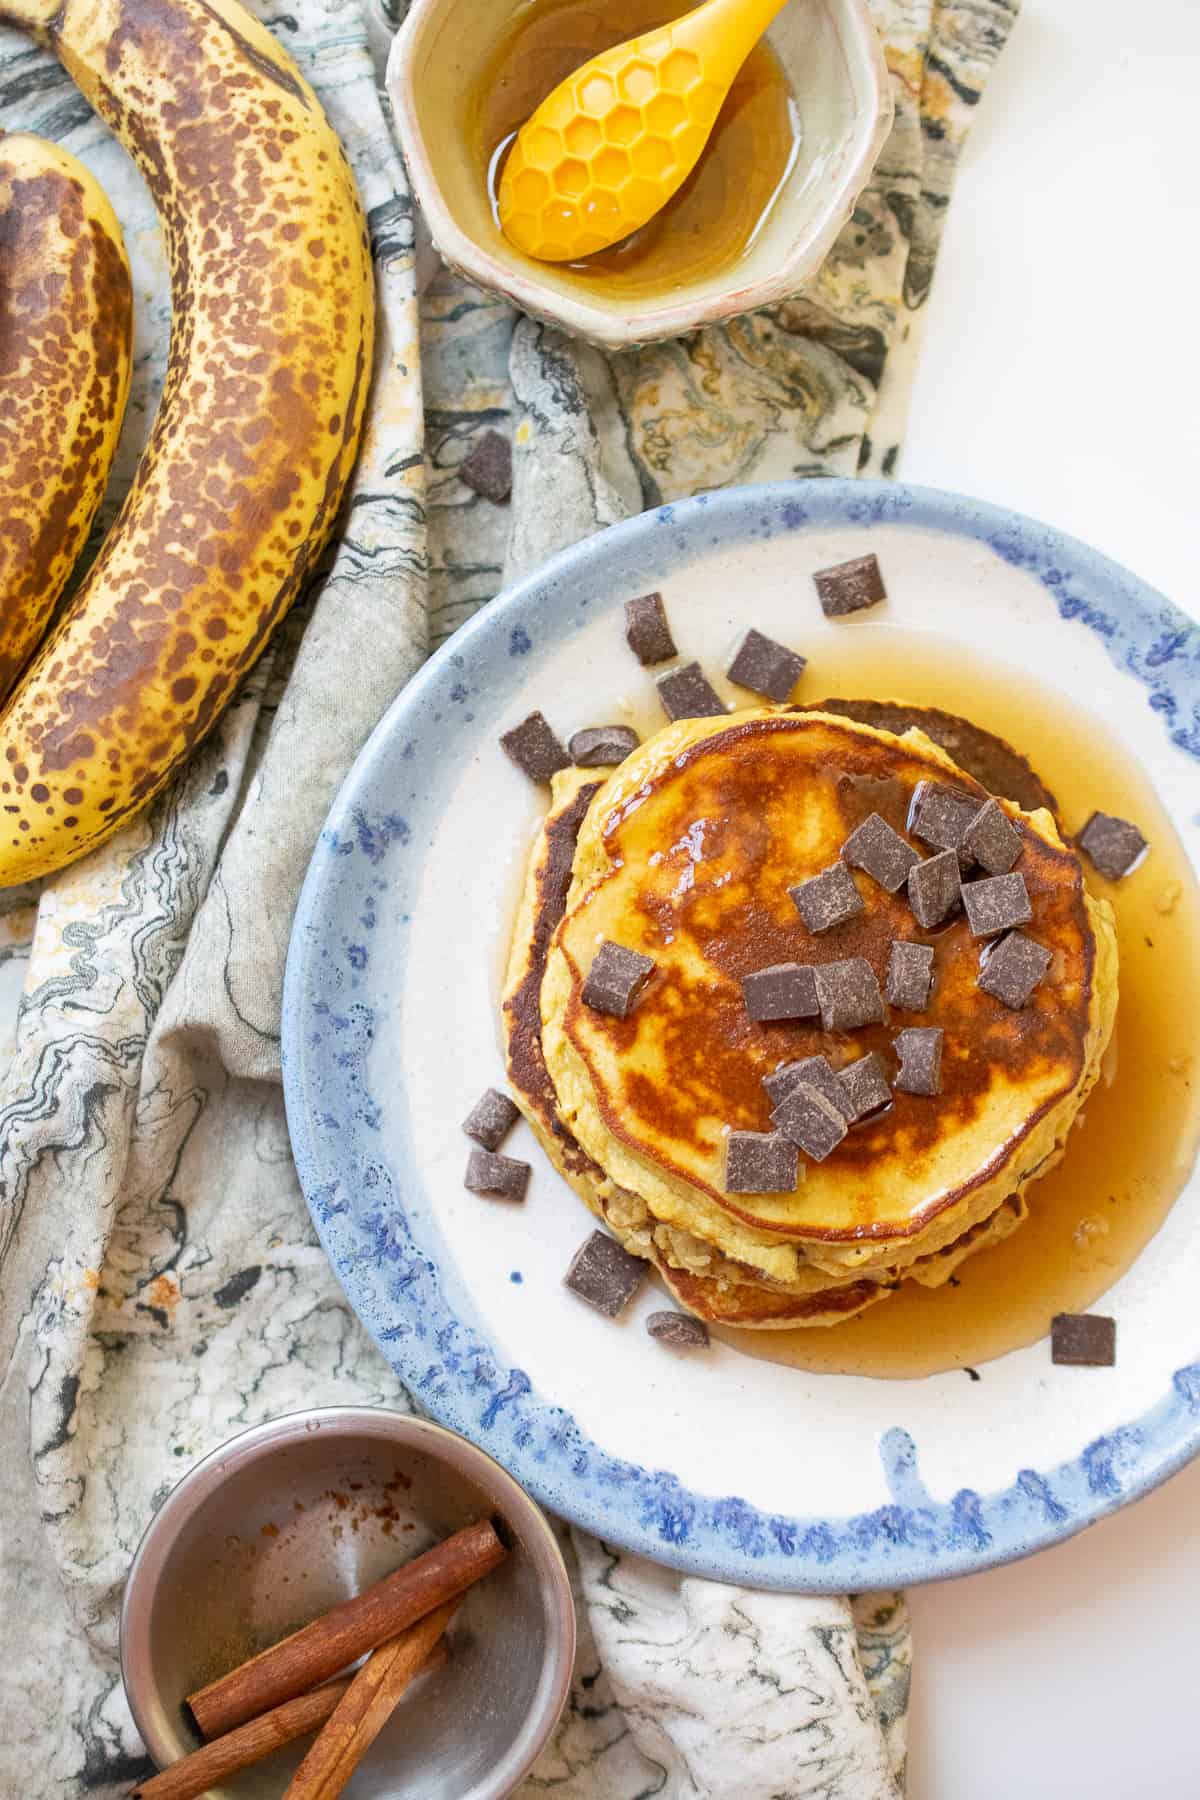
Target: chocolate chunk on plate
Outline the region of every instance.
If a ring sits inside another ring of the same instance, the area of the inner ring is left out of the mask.
[[[509,499],[512,487],[512,454],[510,442],[494,430],[488,430],[480,438],[457,471],[459,478],[475,492],[494,503],[503,503]]]
[[[567,746],[571,760],[577,767],[606,767],[619,765],[639,746],[640,740],[637,733],[629,727],[620,724],[581,729],[573,734]]]
[[[662,595],[653,591],[625,602],[626,638],[630,647],[643,665],[649,666],[671,659],[677,652],[668,622]]]
[[[966,835],[980,808],[977,800],[962,790],[947,784],[924,779],[914,788],[906,828],[936,850],[954,849],[958,854],[961,867],[965,870],[971,866],[971,853],[965,846]]]
[[[961,892],[971,936],[978,938],[994,936],[1031,921],[1032,909],[1023,875],[1019,871],[964,883]]]
[[[762,1133],[743,1131],[730,1131],[726,1147],[725,1189],[729,1194],[780,1193],[791,1192],[796,1187],[799,1170],[797,1149],[794,1143],[777,1132]]]
[[[947,849],[915,865],[909,873],[907,891],[908,901],[917,924],[923,929],[933,929],[946,918],[959,902],[961,895],[961,872],[958,855],[953,849]]]
[[[772,1119],[781,1133],[815,1162],[822,1162],[846,1136],[847,1124],[842,1111],[813,1086],[806,1082],[798,1082],[788,1093],[772,1115]]]
[[[536,711],[500,738],[501,745],[514,763],[533,781],[546,784],[556,772],[571,765],[571,757],[557,738],[540,711]]]
[[[893,1099],[882,1060],[873,1052],[858,1059],[838,1072],[836,1079],[847,1097],[851,1108],[850,1122],[855,1123],[886,1106]]]
[[[582,1001],[593,1010],[624,1019],[634,1007],[655,968],[653,959],[606,939],[595,956],[582,990]]]
[[[853,1117],[853,1107],[836,1071],[823,1055],[814,1055],[789,1064],[771,1076],[764,1078],[764,1086],[777,1107],[795,1086],[802,1082],[814,1087],[839,1110],[848,1123]]]
[[[464,1120],[462,1128],[465,1134],[474,1139],[488,1151],[496,1151],[520,1115],[518,1108],[509,1096],[489,1087]]]
[[[877,813],[872,813],[857,826],[847,839],[841,850],[841,860],[864,871],[889,893],[896,893],[905,882],[912,867],[921,860],[917,852]]]
[[[577,1250],[568,1267],[564,1283],[572,1292],[607,1317],[616,1318],[628,1303],[645,1275],[648,1264],[630,1253],[614,1238],[597,1229]]]
[[[751,627],[745,634],[733,659],[727,669],[727,676],[732,682],[777,703],[784,703],[789,699],[806,665],[805,658]]]
[[[888,1004],[902,1010],[924,1011],[929,1001],[933,977],[934,947],[903,940],[895,940],[890,949],[885,995]]]
[[[708,1348],[710,1343],[709,1333],[703,1321],[689,1314],[672,1310],[664,1310],[650,1314],[646,1321],[646,1330],[654,1339],[676,1348]]]
[[[742,987],[748,1014],[755,1021],[770,1021],[814,1017],[819,1013],[814,972],[812,966],[795,963],[786,963],[769,966],[742,977]]]
[[[692,662],[657,678],[656,685],[661,703],[671,721],[725,715],[727,708],[708,680],[697,662]]]
[[[466,1188],[474,1193],[519,1201],[524,1200],[531,1172],[531,1165],[523,1161],[481,1149],[472,1151],[469,1157],[464,1182]]]
[[[1051,1328],[1051,1348],[1052,1362],[1059,1365],[1087,1366],[1098,1367],[1116,1365],[1116,1320],[1106,1315],[1058,1314],[1053,1317]]]
[[[790,889],[791,896],[808,930],[815,934],[822,933],[866,910],[864,900],[847,865],[839,860],[818,874]]]
[[[1095,811],[1077,838],[1078,845],[1101,874],[1112,880],[1119,880],[1135,866],[1149,846],[1136,826],[1118,817]]]
[[[991,875],[1006,874],[1020,857],[1023,848],[1020,834],[994,796],[988,799],[975,815],[964,835],[962,848]]]
[[[985,951],[981,959],[978,986],[1014,1011],[1024,1007],[1046,974],[1052,960],[1052,951],[1016,929]]]
[[[941,1065],[944,1035],[941,1028],[907,1028],[899,1033],[893,1042],[901,1064],[895,1083],[897,1090],[930,1097],[941,1092]]]
[[[814,580],[823,611],[827,617],[842,616],[866,609],[886,599],[886,591],[877,559],[874,554],[868,554],[814,573]]]
[[[878,981],[871,964],[859,956],[816,966],[817,989],[821,1010],[822,1029],[829,1032],[853,1030],[883,1020],[883,1003]]]

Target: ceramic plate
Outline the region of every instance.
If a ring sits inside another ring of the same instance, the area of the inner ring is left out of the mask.
[[[394,703],[352,769],[326,825],[302,894],[289,955],[284,1014],[285,1082],[295,1156],[318,1232],[357,1312],[418,1402],[436,1418],[484,1446],[548,1507],[622,1547],[723,1580],[792,1589],[856,1589],[953,1575],[1025,1554],[1070,1534],[1164,1479],[1200,1446],[1200,1324],[1195,1307],[1200,1184],[1195,1172],[1161,1230],[1105,1299],[1124,1351],[1113,1370],[1054,1368],[1044,1341],[989,1363],[982,1384],[954,1372],[905,1382],[810,1373],[751,1358],[724,1344],[689,1358],[652,1343],[643,1318],[665,1299],[652,1279],[617,1324],[592,1313],[561,1286],[567,1260],[593,1223],[521,1124],[505,1147],[535,1167],[524,1208],[484,1201],[464,1191],[461,1121],[485,1085],[502,1082],[496,1001],[522,864],[543,800],[497,748],[499,733],[539,706],[561,732],[630,715],[648,728],[655,712],[649,680],[623,644],[621,602],[653,586],[664,590],[679,645],[719,676],[738,628],[751,623],[807,652],[816,699],[822,650],[835,632],[913,627],[990,660],[1001,645],[1098,712],[1149,773],[1196,866],[1200,858],[1200,628],[1111,561],[1043,526],[970,500],[888,484],[827,481],[731,490],[637,517],[569,551],[488,607],[436,655]],[[877,552],[890,590],[887,607],[850,623],[821,618],[810,572],[869,550]]]

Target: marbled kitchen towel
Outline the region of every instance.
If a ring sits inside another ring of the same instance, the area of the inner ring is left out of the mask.
[[[0,1675],[0,1797],[119,1795],[146,1766],[119,1689],[116,1630],[121,1583],[143,1524],[183,1469],[235,1430],[300,1405],[347,1401],[411,1404],[349,1310],[315,1242],[291,1164],[279,1085],[279,992],[291,910],[321,819],[354,753],[388,700],[431,648],[517,568],[639,506],[734,480],[893,468],[915,338],[958,148],[979,89],[1011,26],[1016,0],[874,0],[897,95],[897,126],[876,176],[825,268],[803,297],[683,343],[607,359],[523,321],[443,272],[426,288],[418,337],[412,205],[375,88],[395,19],[372,0],[299,0],[284,10],[258,9],[308,73],[347,143],[369,212],[384,325],[366,445],[326,581],[305,599],[175,789],[103,851],[39,889],[0,896],[0,1442],[8,1456],[0,1506],[0,1611],[12,1638]],[[570,1707],[524,1794],[554,1789],[577,1800],[821,1795],[826,1800],[895,1800],[902,1790],[909,1647],[903,1604],[894,1596],[807,1599],[746,1591],[677,1576],[573,1534],[582,1637]],[[104,521],[127,485],[162,381],[169,302],[155,215],[139,178],[63,72],[26,40],[0,31],[0,126],[39,130],[81,154],[108,188],[127,233],[139,305],[134,392]],[[481,429],[500,426],[516,440],[516,489],[510,510],[474,498],[453,473]]]

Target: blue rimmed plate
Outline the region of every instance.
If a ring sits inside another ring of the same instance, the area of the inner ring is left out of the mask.
[[[692,1359],[669,1354],[646,1338],[641,1316],[663,1301],[652,1282],[616,1325],[590,1313],[561,1287],[561,1273],[591,1221],[521,1126],[506,1148],[535,1164],[529,1199],[519,1211],[466,1194],[461,1121],[485,1084],[502,1082],[496,1006],[511,918],[540,799],[497,748],[498,733],[539,706],[564,737],[584,723],[654,723],[651,684],[622,641],[621,602],[653,586],[663,589],[681,649],[718,675],[738,629],[752,623],[809,655],[806,692],[817,698],[844,632],[919,631],[993,664],[998,645],[1098,714],[1150,776],[1195,868],[1200,865],[1200,628],[1120,567],[1045,526],[975,501],[896,485],[832,481],[729,490],[638,517],[568,551],[487,608],[441,650],[394,703],[350,772],[328,820],[302,892],[289,955],[284,1014],[284,1076],[296,1162],[320,1237],[356,1310],[414,1396],[433,1416],[483,1445],[547,1506],[617,1544],[726,1581],[799,1589],[865,1588],[958,1574],[1022,1555],[1067,1536],[1167,1477],[1200,1447],[1200,1330],[1195,1311],[1200,1182],[1195,1170],[1162,1228],[1103,1303],[1117,1317],[1122,1354],[1115,1370],[1055,1369],[1042,1342],[989,1363],[986,1384],[964,1382],[960,1371],[902,1382],[810,1373],[750,1357],[723,1343]],[[824,621],[814,603],[810,572],[869,550],[877,552],[888,582],[888,605],[851,623]]]

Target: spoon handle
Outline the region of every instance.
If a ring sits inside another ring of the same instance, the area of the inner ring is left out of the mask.
[[[711,56],[715,48],[730,64],[730,80],[756,43],[783,7],[787,0],[707,0],[704,4],[678,21],[672,29],[672,40],[676,47],[689,49]]]

